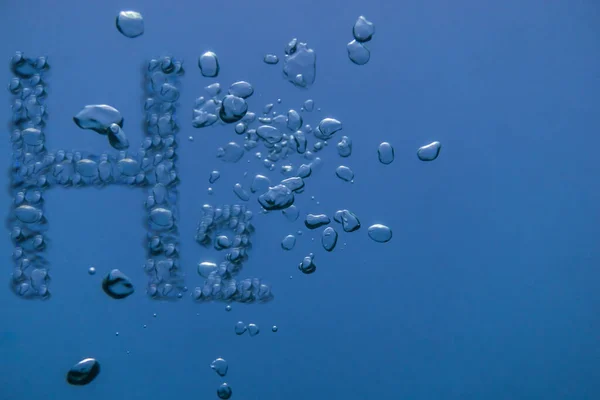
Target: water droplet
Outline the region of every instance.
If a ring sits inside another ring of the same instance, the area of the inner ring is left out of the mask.
[[[197,271],[199,275],[205,278],[209,278],[210,274],[217,270],[217,266],[215,263],[209,262],[200,262],[197,267]]]
[[[417,152],[418,158],[422,161],[431,161],[435,160],[438,156],[440,152],[441,148],[441,142],[435,141],[427,145],[420,147]]]
[[[242,321],[238,321],[235,326],[234,330],[237,336],[238,335],[242,335],[246,332],[247,328],[246,323],[245,325]]]
[[[315,136],[319,139],[324,140],[329,140],[334,134],[342,129],[342,123],[336,119],[330,118],[324,118],[313,132]]]
[[[90,129],[102,134],[108,134],[110,128],[112,124],[116,124],[121,127],[123,126],[123,118],[118,110],[108,105],[86,105],[73,119],[76,125],[82,129]]]
[[[370,59],[370,51],[361,43],[355,40],[353,40],[347,44],[347,51],[349,59],[356,65],[365,65]]]
[[[116,26],[120,33],[129,38],[134,38],[139,36],[144,33],[144,21],[142,16],[139,12],[133,11],[121,11],[116,18]]]
[[[189,136],[188,139],[190,142],[194,140],[195,139],[191,136]]]
[[[210,174],[209,178],[209,182],[210,184],[214,184],[220,177],[221,176],[219,171],[215,170],[213,170]]]
[[[225,400],[229,399],[232,395],[232,390],[230,386],[226,383],[222,383],[217,390],[217,394],[220,399]]]
[[[305,101],[303,106],[306,111],[311,112],[313,111],[314,107],[314,101],[311,99],[309,99]]]
[[[42,210],[32,206],[28,205],[21,205],[15,209],[15,215],[18,220],[24,223],[30,224],[38,222],[42,220],[43,216]]]
[[[277,64],[279,61],[279,59],[277,55],[271,54],[266,54],[263,59],[263,60],[266,64],[273,65]]]
[[[273,325],[272,328],[272,332],[276,332],[278,331],[278,327],[275,325]]]
[[[231,142],[224,146],[220,147],[217,151],[217,158],[219,158],[225,162],[232,163],[238,162],[244,155],[244,151],[242,147],[238,144],[234,142]]]
[[[296,237],[293,235],[288,235],[282,240],[281,245],[282,249],[286,250],[288,251],[293,249],[295,245],[296,241]]]
[[[251,192],[254,193],[259,192],[263,193],[269,190],[271,184],[270,179],[262,175],[258,174],[253,178],[253,180],[251,186]]]
[[[297,207],[293,205],[282,211],[282,212],[288,221],[292,222],[296,221],[299,217],[299,211]]]
[[[82,360],[73,366],[68,372],[66,376],[66,379],[69,384],[79,386],[86,385],[93,381],[97,377],[100,372],[100,365],[98,361],[93,358],[87,358]]]
[[[297,87],[308,87],[314,83],[316,76],[316,54],[313,49],[309,49],[306,43],[300,43],[296,42],[291,48],[288,44],[289,52],[284,60],[283,73],[285,78]]]
[[[228,369],[228,365],[227,361],[222,358],[217,358],[212,362],[210,366],[218,375],[222,377],[226,376]]]
[[[293,204],[295,199],[294,192],[290,190],[287,186],[281,184],[270,188],[267,192],[259,196],[258,199],[259,202],[264,209],[269,211],[276,210],[281,210],[287,208]]]
[[[95,267],[91,266],[93,267],[89,267],[88,272],[89,275],[95,275],[96,271]]]
[[[255,324],[254,323],[250,323],[248,326],[248,332],[250,336],[256,336],[260,331],[259,327]]]
[[[337,145],[338,154],[342,157],[344,158],[349,157],[352,153],[352,142],[350,138],[346,136],[342,136],[340,140]]]
[[[207,51],[199,57],[198,61],[198,65],[200,69],[201,73],[204,77],[217,77],[220,69],[218,58],[216,54],[210,51]]]
[[[323,214],[307,214],[305,218],[305,226],[309,229],[313,230],[330,223],[330,219],[327,215]]]
[[[155,319],[157,317],[157,313],[154,313],[153,316]]]
[[[359,219],[355,214],[348,210],[338,210],[334,215],[334,220],[339,223],[341,223],[343,228],[345,232],[353,232],[359,229],[361,225]]]
[[[392,236],[392,232],[390,228],[384,225],[380,224],[373,224],[368,229],[368,234],[371,239],[377,242],[381,243],[385,243],[391,240]]]
[[[223,122],[228,123],[234,123],[240,121],[245,115],[248,109],[248,106],[246,102],[243,98],[232,95],[227,95],[222,101],[222,105],[219,112],[219,116]]]
[[[244,99],[250,97],[255,92],[251,84],[245,81],[239,81],[232,84],[229,89],[229,94],[239,97]]]
[[[117,332],[119,331],[115,332],[115,336],[119,337],[117,336],[119,336],[119,332]]]
[[[387,165],[392,163],[394,160],[395,155],[394,154],[394,150],[390,143],[386,142],[383,142],[379,145],[378,150],[378,155],[379,161],[383,164]]]
[[[284,185],[294,192],[300,193],[304,187],[305,185],[304,181],[302,178],[295,176],[297,177],[292,177],[285,179],[280,182],[280,184]],[[285,172],[291,173],[293,167],[289,166],[288,167],[290,168],[284,168],[287,166],[282,166],[282,173],[287,173]]]
[[[344,166],[338,166],[335,172],[337,176],[342,180],[349,182],[353,180],[354,178],[354,174],[352,170],[348,167]]]
[[[231,305],[227,305],[225,308],[226,311],[228,312],[232,310],[232,306]]]
[[[276,127],[268,125],[262,125],[256,129],[256,134],[267,143],[272,145],[281,141],[283,137],[283,135]]]
[[[243,201],[247,201],[250,199],[250,195],[243,187],[240,183],[236,183],[234,186],[233,191],[239,199]]]
[[[205,88],[206,93],[211,97],[215,97],[221,93],[221,87],[220,83],[216,83],[218,82],[211,84],[206,87]]]
[[[369,21],[363,16],[359,16],[353,27],[353,35],[355,39],[359,42],[366,42],[370,41],[375,32],[375,28],[373,23]]]
[[[130,279],[118,269],[112,269],[104,278],[102,282],[102,288],[105,293],[114,299],[123,299],[129,296],[134,293],[134,288],[132,283]]]
[[[315,272],[316,270],[316,266],[314,263],[314,256],[311,252],[311,254],[305,257],[304,257],[303,261],[299,264],[298,269],[305,274],[311,274]]]
[[[326,251],[330,252],[334,249],[337,243],[338,238],[338,234],[333,227],[328,227],[323,230],[321,241],[323,247]]]

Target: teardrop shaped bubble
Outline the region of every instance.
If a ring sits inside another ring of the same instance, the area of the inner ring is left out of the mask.
[[[220,177],[220,172],[216,170],[213,170],[210,174],[209,178],[209,182],[210,184],[214,184]]]
[[[111,125],[116,124],[121,127],[123,127],[124,120],[120,112],[116,109],[108,105],[87,105],[75,116],[73,118],[74,122],[82,129],[90,129],[102,134],[107,134]]]
[[[347,44],[347,49],[348,57],[353,64],[360,65],[365,65],[370,59],[370,51],[361,43],[355,40],[353,40]]]
[[[67,372],[66,379],[68,383],[72,385],[81,386],[86,385],[93,381],[98,375],[100,371],[100,365],[98,361],[93,358],[87,358],[82,360],[76,364]]]
[[[200,69],[201,73],[204,77],[214,77],[218,76],[220,68],[218,58],[216,54],[210,51],[207,51],[199,57],[198,61],[198,65]]]
[[[239,81],[232,84],[229,89],[229,94],[245,99],[251,96],[255,92],[251,84],[245,81]]]
[[[226,145],[222,147],[217,150],[217,158],[219,158],[225,162],[232,163],[238,162],[242,158],[244,154],[243,148],[238,144],[234,142],[231,142]]]
[[[391,164],[394,160],[395,156],[394,154],[394,150],[390,143],[386,142],[382,142],[378,147],[378,157],[380,162],[385,165]]]
[[[223,122],[228,123],[234,123],[242,119],[245,115],[248,109],[248,106],[246,102],[243,98],[232,95],[227,95],[222,101],[222,105],[219,112],[219,116]]]
[[[120,33],[122,33],[125,37],[132,38],[138,37],[144,33],[144,21],[142,16],[139,12],[133,11],[121,11],[118,15],[116,19],[116,26]]]
[[[197,271],[199,275],[205,278],[208,278],[213,271],[214,273],[217,269],[217,265],[215,263],[209,262],[200,262],[197,267]]]
[[[364,16],[359,16],[353,27],[353,35],[356,41],[361,42],[367,42],[371,40],[374,34],[375,30],[374,24],[366,19]]]
[[[129,278],[118,269],[112,269],[103,279],[102,284],[102,288],[105,293],[109,296],[114,299],[123,299],[129,296],[134,293],[134,287],[132,283]]]
[[[417,154],[418,158],[422,161],[432,161],[436,159],[439,155],[441,148],[441,142],[435,141],[427,145],[423,146],[418,149]]]
[[[327,251],[329,252],[333,251],[337,243],[338,238],[338,234],[333,227],[328,227],[323,230],[323,231],[321,240],[323,248]]]
[[[246,324],[244,322],[240,321],[238,321],[235,326],[234,329],[236,335],[242,335],[246,332],[247,328]]]
[[[286,250],[288,251],[293,249],[295,245],[296,241],[296,237],[293,235],[288,235],[282,240],[281,245],[282,249]]]
[[[226,383],[222,383],[217,390],[217,395],[220,399],[225,400],[229,399],[232,395],[232,390],[230,386]]]
[[[248,332],[250,336],[256,336],[260,331],[259,326],[253,323],[250,323],[248,326]]]
[[[352,170],[348,167],[344,166],[338,166],[335,172],[336,172],[337,177],[344,181],[349,182],[351,182],[354,178],[354,174]]]
[[[342,129],[342,123],[334,118],[325,118],[320,121],[316,129],[314,129],[314,134],[318,139],[325,140],[329,140],[334,134]]]
[[[274,210],[281,210],[287,208],[293,204],[295,199],[294,194],[287,186],[281,184],[270,188],[267,192],[259,196],[258,200],[262,207],[269,211]]]
[[[228,365],[227,361],[222,358],[217,358],[212,362],[210,366],[218,375],[222,377],[226,376],[226,375],[228,371]]]
[[[381,243],[385,243],[391,240],[392,236],[392,232],[390,228],[384,225],[380,224],[373,224],[368,229],[368,234],[371,239],[377,242]]]

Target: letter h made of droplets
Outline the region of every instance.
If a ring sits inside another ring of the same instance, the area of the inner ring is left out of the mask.
[[[50,294],[49,263],[45,256],[48,222],[44,214],[44,191],[57,188],[70,189],[94,186],[121,185],[139,188],[147,193],[144,207],[147,213],[147,260],[144,267],[148,278],[148,294],[154,299],[180,298],[184,289],[178,254],[179,235],[177,227],[177,186],[179,181],[176,168],[178,127],[174,119],[176,102],[178,98],[178,78],[183,74],[182,63],[169,57],[150,61],[147,69],[146,86],[148,98],[145,104],[146,136],[136,153],[124,150],[100,154],[91,154],[81,151],[47,151],[44,132],[47,116],[45,103],[46,91],[45,76],[49,68],[46,57],[29,58],[18,52],[11,60],[11,70],[14,76],[10,81],[9,90],[12,94],[12,141],[11,188],[14,200],[9,221],[14,249],[13,256],[15,264],[11,280],[11,287],[16,294],[25,298],[48,298]]]

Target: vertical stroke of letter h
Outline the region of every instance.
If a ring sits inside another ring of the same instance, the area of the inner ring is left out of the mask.
[[[178,126],[175,120],[176,103],[179,97],[178,79],[183,73],[182,63],[169,57],[150,60],[146,76],[147,99],[144,106],[146,115],[146,135],[138,152],[119,151],[116,155],[105,153],[97,155],[75,150],[50,152],[46,148],[44,130],[47,118],[45,76],[49,68],[46,57],[28,58],[18,51],[11,61],[11,69],[14,75],[9,84],[9,90],[12,94],[12,123],[11,142],[12,146],[11,187],[14,198],[10,220],[11,237],[14,244],[13,258],[15,263],[10,285],[15,294],[25,298],[48,298],[50,278],[45,252],[48,222],[44,214],[44,192],[55,187],[72,188],[95,186],[120,185],[141,188],[149,192],[144,205],[147,211],[147,260],[144,266],[148,279],[148,293],[152,298],[169,299],[181,297],[184,289],[178,254],[179,236],[178,228],[177,187],[179,181],[176,167]]]

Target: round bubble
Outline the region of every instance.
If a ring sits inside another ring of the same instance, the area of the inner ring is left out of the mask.
[[[355,40],[353,40],[347,44],[347,50],[349,59],[356,65],[365,65],[370,59],[370,51],[361,43]]]
[[[144,20],[142,16],[139,12],[133,11],[121,11],[116,18],[116,26],[120,33],[129,38],[134,38],[139,36],[144,33]]]
[[[380,224],[373,224],[368,229],[368,234],[371,239],[377,242],[381,243],[385,243],[391,240],[392,236],[392,232],[390,228],[384,225]]]

